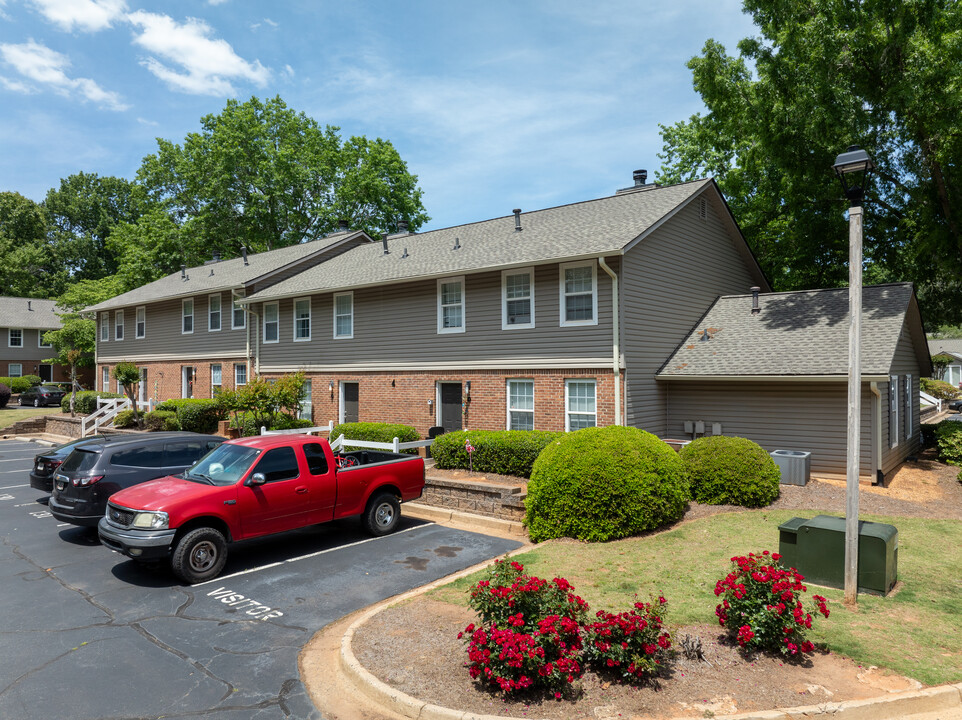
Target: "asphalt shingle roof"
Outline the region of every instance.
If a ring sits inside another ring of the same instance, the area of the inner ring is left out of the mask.
[[[962,339],[929,339],[928,344],[929,350],[932,355],[940,353],[950,353],[958,356],[962,356]]]
[[[55,301],[49,300],[0,296],[0,327],[24,328],[50,330],[58,330],[62,325],[61,320],[56,314]]]
[[[718,299],[693,331],[663,366],[657,378],[756,376],[790,377],[795,376],[846,375],[848,371],[848,288],[761,294],[759,301],[760,313],[751,314],[752,295],[723,296]],[[863,375],[888,375],[913,293],[910,282],[863,287],[861,362]],[[700,341],[705,329],[709,331],[710,341]]]
[[[384,256],[381,242],[360,246],[248,297],[260,300],[294,296],[320,290],[337,290],[498,268],[620,253],[625,246],[711,183],[710,179],[663,187],[658,187],[521,214],[521,232],[515,231],[515,215],[417,234],[397,235],[388,239],[389,254]]]
[[[183,280],[179,271],[85,309],[85,313],[142,304],[159,300],[216,292],[241,287],[266,274],[356,236],[356,232],[342,232],[309,242],[265,252],[248,255],[248,265],[241,257],[228,259],[207,265],[196,266],[186,269],[187,280]]]

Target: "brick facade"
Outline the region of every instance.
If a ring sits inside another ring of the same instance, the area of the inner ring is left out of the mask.
[[[139,362],[135,364],[140,368],[147,370],[147,388],[145,396],[159,402],[165,400],[182,397],[183,367],[192,367],[194,378],[191,389],[191,396],[195,398],[212,398],[211,373],[211,364],[220,364],[222,369],[222,388],[226,390],[234,390],[234,368],[235,364],[246,365],[244,360],[235,358],[182,362]],[[103,373],[105,368],[111,374],[114,364],[100,363],[96,368],[95,389],[102,390]],[[109,388],[110,392],[116,392],[116,381],[110,376]]]

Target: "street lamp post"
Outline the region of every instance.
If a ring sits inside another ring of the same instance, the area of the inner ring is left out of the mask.
[[[857,603],[859,479],[861,398],[860,343],[862,291],[862,202],[868,173],[876,167],[867,152],[855,146],[850,146],[846,152],[838,156],[833,167],[841,182],[845,196],[850,200],[849,217],[849,317],[848,416],[844,585],[844,603],[854,607]]]

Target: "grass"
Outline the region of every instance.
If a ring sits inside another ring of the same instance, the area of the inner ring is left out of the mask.
[[[684,524],[661,533],[607,543],[594,543],[550,542],[515,557],[532,574],[547,578],[566,577],[593,609],[625,610],[633,601],[663,594],[668,599],[668,625],[716,623],[714,585],[729,572],[731,556],[766,550],[778,551],[778,525],[799,514],[812,518],[818,512],[758,511],[718,515]],[[810,586],[806,598],[815,592],[829,598],[830,618],[817,618],[809,638],[864,665],[878,665],[931,685],[962,680],[962,634],[957,630],[962,611],[957,550],[962,544],[962,521],[864,516],[860,519],[893,524],[899,531],[898,578],[904,585],[896,595],[886,598],[860,594],[858,608],[853,611],[842,606],[842,590]],[[468,590],[483,574],[478,574],[434,591],[434,598],[466,606]]]
[[[59,406],[35,408],[31,406],[20,407],[16,405],[9,405],[0,410],[0,429],[6,428],[11,426],[18,421],[24,420],[43,415],[54,414],[58,414],[61,412]]]

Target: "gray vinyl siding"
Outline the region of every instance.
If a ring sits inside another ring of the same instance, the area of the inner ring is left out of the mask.
[[[101,312],[97,316],[97,362],[110,363],[125,360],[134,361],[192,360],[244,356],[246,347],[246,330],[231,330],[231,293],[227,291],[221,293],[221,331],[208,332],[208,294],[194,296],[193,333],[185,334],[181,333],[182,298],[146,304],[145,338],[135,338],[136,322],[136,307],[123,307],[124,339],[120,341],[115,340],[115,309],[107,312],[111,340],[100,342]]]
[[[598,325],[560,327],[559,268],[557,264],[534,267],[534,328],[502,330],[501,272],[488,272],[465,276],[464,333],[437,333],[437,279],[355,290],[353,294],[354,314],[353,339],[333,339],[333,293],[316,294],[311,297],[311,342],[293,342],[293,298],[279,301],[279,343],[261,345],[261,368],[265,372],[365,364],[449,365],[453,367],[472,363],[495,362],[507,367],[565,359],[568,367],[579,361],[595,365],[612,363],[611,279],[598,267]],[[617,270],[618,264],[615,260],[608,265]],[[261,303],[254,310],[262,313]]]
[[[779,382],[766,383],[674,381],[666,383],[668,414],[668,437],[685,438],[683,422],[687,420],[703,420],[709,429],[712,422],[722,422],[722,435],[749,438],[769,452],[778,449],[811,451],[811,469],[813,473],[845,474],[847,451],[847,383]],[[861,403],[860,448],[860,475],[872,476],[871,390],[868,383],[863,383]],[[887,388],[881,388],[883,401],[886,397]]]
[[[898,435],[899,441],[897,447],[891,447],[889,388],[887,382],[882,397],[882,413],[886,425],[882,438],[882,470],[887,473],[893,469],[910,455],[916,454],[919,450],[919,437],[920,407],[918,402],[920,385],[919,381],[920,373],[918,358],[915,352],[910,331],[906,323],[903,327],[897,342],[890,374],[899,376],[898,411]],[[908,374],[912,375],[912,432],[910,438],[906,438],[905,387],[905,378]]]
[[[695,199],[668,222],[625,254],[622,290],[623,304],[622,336],[626,373],[626,424],[660,435],[665,433],[666,394],[663,387],[653,376],[719,295],[747,292],[755,283],[742,257],[735,248],[726,222],[721,214],[728,210],[709,198],[706,220],[699,218],[699,197]]]
[[[35,374],[34,365],[45,364],[51,364],[42,361],[56,356],[56,350],[52,348],[38,348],[39,335],[49,331],[26,328],[12,328],[22,330],[23,342],[22,347],[9,347],[9,328],[3,327],[0,330],[0,376],[7,376],[9,363],[21,363],[23,375]]]

